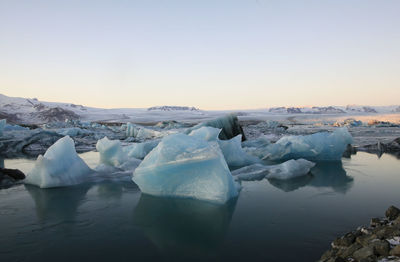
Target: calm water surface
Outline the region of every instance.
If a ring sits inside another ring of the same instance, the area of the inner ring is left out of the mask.
[[[350,159],[345,159],[340,163],[319,163],[312,170],[312,175],[285,182],[269,180],[244,182],[239,198],[221,206],[193,200],[160,198],[143,195],[135,184],[127,179],[55,189],[42,189],[32,186],[20,185],[12,188],[0,190],[0,261],[68,261],[79,260],[114,261],[221,261],[225,260],[244,261],[316,261],[335,237],[368,222],[371,217],[382,216],[386,208],[392,204],[400,206],[400,161],[393,156],[383,155],[380,159],[373,154],[359,153]],[[6,167],[29,171],[33,164],[32,160],[14,159],[3,161]],[[98,154],[86,153],[81,155],[92,167],[98,163]]]

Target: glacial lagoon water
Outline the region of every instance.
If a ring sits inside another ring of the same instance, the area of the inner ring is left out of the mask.
[[[125,178],[64,188],[42,189],[32,186],[20,185],[7,189],[0,190],[0,261],[203,261],[316,261],[334,238],[363,224],[368,224],[371,217],[382,216],[389,205],[400,205],[400,162],[395,156],[385,155],[379,158],[374,154],[358,153],[350,158],[334,163],[319,163],[312,170],[312,175],[288,181],[267,180],[242,182],[243,188],[238,198],[224,205],[216,205],[195,200],[162,198],[143,195],[134,183]],[[8,168],[18,168],[26,172],[33,166],[33,160],[21,159],[6,159],[3,164]],[[81,155],[92,168],[98,163],[98,153],[90,152]]]

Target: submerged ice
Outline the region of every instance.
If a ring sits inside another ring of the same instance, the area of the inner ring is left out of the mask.
[[[184,134],[175,134],[163,138],[159,145],[149,153],[135,171],[132,179],[139,187],[143,193],[160,196],[179,197],[198,199],[219,203],[223,203],[232,198],[238,195],[238,190],[217,142],[210,142],[191,136]]]
[[[92,171],[82,159],[77,154],[75,150],[74,142],[68,135],[59,140],[49,148],[43,156],[39,155],[32,170],[28,174],[25,180],[25,183],[35,185],[44,188],[67,186],[78,184],[86,181],[89,175]]]

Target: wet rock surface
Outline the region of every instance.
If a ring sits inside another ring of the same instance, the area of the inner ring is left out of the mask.
[[[17,169],[13,169],[1,168],[0,166],[0,188],[6,188],[18,183],[18,181],[25,179],[25,174],[21,171]]]
[[[372,218],[369,226],[365,227],[360,227],[355,230],[344,235],[334,240],[331,244],[331,248],[322,255],[319,262],[329,262],[350,261],[357,262],[380,261],[378,262],[395,261],[400,262],[400,209],[391,205],[386,211],[384,218]]]

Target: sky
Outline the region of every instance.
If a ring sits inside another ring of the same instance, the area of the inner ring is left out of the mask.
[[[157,1],[149,0],[138,1],[98,0],[94,1],[54,0],[40,1],[0,0],[0,93],[10,96],[27,97],[47,101],[67,102],[105,108],[142,108],[160,105],[194,106],[203,109],[247,109],[280,106],[316,106],[358,104],[363,105],[400,105],[400,1],[380,0],[269,1],[265,0],[230,1],[208,0]]]

